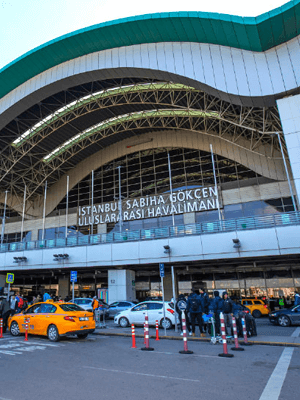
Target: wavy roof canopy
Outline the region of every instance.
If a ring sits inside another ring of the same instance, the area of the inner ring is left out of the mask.
[[[199,12],[180,12],[151,14],[121,19],[99,24],[67,34],[38,47],[20,57],[0,70],[0,98],[4,97],[9,92],[36,75],[63,62],[91,53],[107,49],[146,43],[171,42],[193,42],[214,44],[233,47],[251,51],[262,52],[288,41],[300,34],[300,0],[294,0],[278,8],[257,17],[241,17],[223,14]]]

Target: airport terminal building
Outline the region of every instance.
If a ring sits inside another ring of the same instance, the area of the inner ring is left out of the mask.
[[[176,292],[189,293],[192,287],[204,287],[209,293],[216,289],[225,289],[238,296],[287,296],[300,289],[300,65],[300,1],[296,0],[255,18],[196,12],[161,13],[123,19],[92,26],[61,37],[32,50],[0,70],[0,213],[1,219],[0,274],[15,272],[14,289],[29,295],[47,291],[65,296],[70,291],[70,271],[77,271],[78,277],[75,289],[77,295],[97,293],[110,301],[159,295],[161,288],[158,264],[164,263],[166,298],[172,298],[172,265]]]

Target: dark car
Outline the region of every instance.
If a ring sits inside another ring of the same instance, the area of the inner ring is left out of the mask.
[[[286,327],[292,325],[300,325],[300,306],[296,306],[289,309],[283,309],[269,313],[269,319],[271,323],[280,325],[281,326]]]

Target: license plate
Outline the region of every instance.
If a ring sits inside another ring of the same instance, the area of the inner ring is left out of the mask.
[[[87,321],[90,319],[87,317],[80,317],[79,320],[82,321]]]

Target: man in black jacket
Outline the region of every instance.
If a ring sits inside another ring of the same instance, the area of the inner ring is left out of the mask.
[[[11,313],[10,307],[10,303],[5,297],[2,301],[1,306],[1,312],[3,320],[3,333],[5,333],[7,329],[7,322],[9,317]]]
[[[222,311],[224,315],[224,320],[226,332],[227,335],[231,335],[232,333],[232,319],[233,307],[232,300],[228,297],[228,293],[224,291],[223,296],[223,304]]]
[[[195,329],[196,319],[198,323],[201,335],[201,336],[205,336],[205,334],[203,330],[203,325],[202,314],[204,311],[204,301],[202,297],[197,294],[196,290],[193,290],[191,294],[188,298],[187,307],[187,311],[190,312],[192,328],[192,335],[195,336]]]
[[[186,327],[189,333],[189,335],[193,335],[192,334],[190,327],[190,324],[187,309],[187,302],[186,297],[182,294],[180,294],[176,302],[175,308],[179,318],[179,321],[181,330],[182,332],[182,311],[185,311]],[[183,335],[183,332],[180,334]]]
[[[210,313],[213,313],[215,321],[215,325],[216,335],[219,335],[220,333],[220,313],[222,310],[223,305],[223,301],[221,297],[219,295],[219,291],[214,291],[214,298],[212,299],[211,300],[208,308]]]

